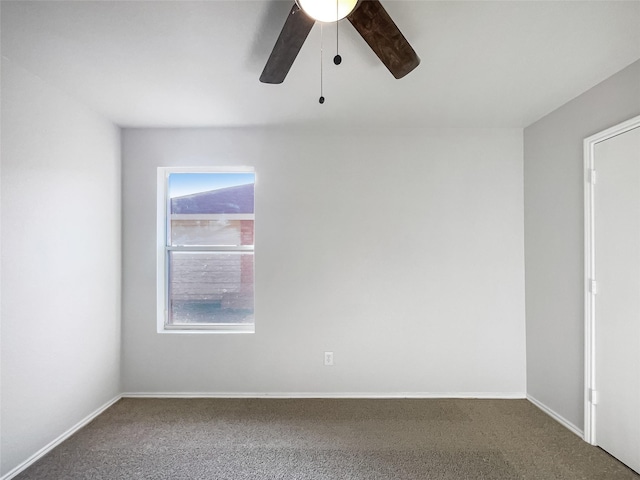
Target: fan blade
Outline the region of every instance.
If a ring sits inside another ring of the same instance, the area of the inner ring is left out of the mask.
[[[316,21],[307,15],[294,3],[268,60],[260,77],[260,81],[264,83],[275,84],[282,83],[287,75],[297,55],[315,22]]]
[[[362,0],[355,10],[347,18],[396,79],[404,77],[419,65],[420,60],[416,53],[378,0]]]

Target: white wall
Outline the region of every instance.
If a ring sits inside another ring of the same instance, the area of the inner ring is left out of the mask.
[[[180,130],[124,129],[123,134],[123,374],[124,392],[285,393],[465,393],[525,395],[522,130],[387,130],[375,132],[321,133],[291,129],[202,129]],[[250,165],[256,168],[256,334],[234,335],[173,335],[156,333],[155,290],[156,167],[195,165]],[[324,350],[335,352],[335,367],[322,366]]]
[[[584,308],[583,281],[584,270],[583,139],[640,113],[640,60],[525,129],[524,136],[526,291],[527,345],[527,393],[579,428],[583,429],[584,361]]]
[[[2,139],[1,218],[2,222],[1,395],[1,475],[11,470],[120,392],[120,139],[119,129],[25,71],[2,58]]]

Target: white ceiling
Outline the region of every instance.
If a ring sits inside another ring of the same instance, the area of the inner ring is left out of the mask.
[[[340,47],[343,63],[338,68],[331,63],[335,50],[335,25],[325,25],[324,105],[319,105],[320,27],[316,24],[283,85],[262,85],[258,79],[293,0],[237,1],[16,1],[2,1],[2,55],[122,126],[191,126],[328,125],[343,128],[386,126],[407,127],[524,127],[640,58],[640,1],[426,1],[382,0],[384,6],[420,56],[423,63],[403,80],[395,80],[346,20],[340,24]]]

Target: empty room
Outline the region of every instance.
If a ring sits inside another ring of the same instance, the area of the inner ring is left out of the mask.
[[[364,479],[368,480],[555,479],[624,480],[640,476],[640,1],[233,0],[59,1],[1,0],[0,374],[0,480],[61,479]]]

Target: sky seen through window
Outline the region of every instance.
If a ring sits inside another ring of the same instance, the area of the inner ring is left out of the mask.
[[[255,183],[255,173],[235,173],[213,172],[211,173],[172,173],[169,175],[168,188],[170,198],[175,198],[187,195],[230,187]]]

